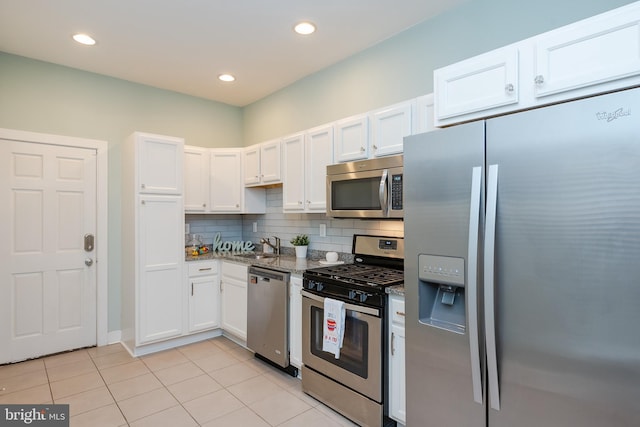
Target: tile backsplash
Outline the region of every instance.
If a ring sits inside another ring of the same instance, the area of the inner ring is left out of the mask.
[[[250,240],[258,246],[261,238],[275,236],[281,238],[281,246],[285,248],[292,247],[290,241],[296,234],[307,234],[310,239],[309,249],[313,251],[334,251],[346,253],[351,253],[353,234],[378,235],[400,237],[404,237],[404,223],[400,221],[392,221],[327,218],[325,214],[294,214],[282,212],[282,186],[267,187],[267,214],[251,215],[186,215],[186,221],[190,226],[190,233],[203,235],[205,243],[211,243],[216,233],[220,232],[223,240]],[[326,237],[320,237],[320,227],[323,223],[326,227]],[[253,223],[257,223],[257,232],[253,232]]]

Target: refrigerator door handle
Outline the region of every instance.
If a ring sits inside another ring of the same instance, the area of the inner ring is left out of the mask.
[[[379,189],[379,199],[384,217],[388,216],[388,193],[387,189],[388,169],[384,169],[382,175],[380,182]]]
[[[478,264],[478,246],[481,197],[482,167],[473,167],[472,174],[468,247],[468,267],[467,272],[468,276],[467,289],[468,297],[469,335],[471,364],[472,384],[474,401],[480,404],[483,404],[483,389],[481,371],[479,340],[478,319],[478,282],[477,278]]]
[[[500,403],[496,346],[495,312],[494,295],[494,274],[495,240],[497,209],[498,165],[490,165],[488,170],[487,189],[486,216],[484,255],[484,301],[485,323],[489,399],[491,408],[496,410],[500,410]]]

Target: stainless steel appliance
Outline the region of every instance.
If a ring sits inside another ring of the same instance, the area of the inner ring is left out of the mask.
[[[289,364],[289,330],[288,307],[289,295],[288,290],[290,274],[283,272],[255,266],[251,266],[248,271],[248,296],[247,307],[248,311],[247,328],[247,347],[255,352],[256,356],[273,364],[292,375],[297,377],[297,369]]]
[[[303,390],[354,421],[365,426],[380,426],[388,423],[385,394],[387,377],[386,362],[386,287],[403,283],[403,269],[404,243],[402,238],[356,235],[353,242],[354,263],[307,270],[303,276],[303,325],[302,382]],[[346,313],[343,345],[338,360],[333,354],[322,351],[323,337],[324,301],[326,297],[344,301]]]
[[[327,216],[334,217],[376,218],[389,219],[401,219],[403,215],[403,155],[394,156],[344,163],[327,166]]]
[[[405,138],[405,229],[407,426],[569,427],[640,426],[640,261],[640,89],[633,89]]]

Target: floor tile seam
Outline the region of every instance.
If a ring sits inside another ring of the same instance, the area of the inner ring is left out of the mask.
[[[279,423],[271,427],[276,427],[281,426],[298,417],[301,416],[306,413],[314,410],[315,408],[313,407],[309,407],[311,408],[307,409],[300,413],[290,418]]]
[[[45,368],[47,376],[49,383],[61,381],[88,374],[95,371],[81,371],[59,379],[53,380],[51,379],[49,369],[54,370],[59,367],[67,365],[67,364],[63,364],[61,365],[57,365],[53,367],[49,368]],[[96,372],[100,371],[99,370],[95,364],[92,359],[91,361],[93,366]],[[72,362],[68,365],[74,364],[76,362]]]
[[[41,367],[29,371],[11,375],[6,377],[0,378],[0,382],[10,380],[8,379],[14,378],[18,376],[34,374],[36,371],[41,370],[45,370],[46,372],[46,368],[43,362]],[[0,365],[0,370],[5,366],[9,367],[13,365],[17,365],[24,362],[28,362],[29,360],[25,361],[16,362],[4,365]],[[33,360],[39,360],[37,359],[30,359]]]
[[[157,376],[155,371],[152,370],[145,364],[151,373],[161,385],[164,390],[171,395],[172,398],[177,402],[177,406],[181,406],[184,411],[191,417],[198,426],[200,425],[190,412],[186,408],[183,403],[187,402],[181,402],[176,395],[174,395],[168,387],[168,386],[163,383],[161,379]],[[151,416],[170,408],[166,408],[153,414],[146,415]],[[115,401],[120,411],[123,412],[119,405],[119,402]],[[123,415],[124,419],[130,424],[129,420]],[[189,380],[188,378],[183,381]],[[151,391],[159,390],[155,389]],[[122,401],[127,400],[126,398]],[[131,397],[136,397],[135,395]],[[133,422],[138,420],[134,420]],[[173,408],[174,406],[170,407]],[[149,392],[144,392],[147,393]],[[141,395],[136,395],[139,396]]]
[[[109,393],[113,401],[103,405],[87,410],[84,411],[74,415],[75,416],[81,415],[91,411],[100,409],[113,404],[117,404],[114,397],[111,393],[111,392],[105,384],[105,387]],[[98,390],[98,388],[97,388],[85,391],[73,395],[67,396],[64,397],[63,400],[73,396],[76,396],[80,394],[96,390]],[[65,404],[65,402],[61,402],[61,404]],[[56,403],[57,405],[57,402],[53,402]]]
[[[272,427],[276,427],[274,426],[272,426],[272,424],[249,406],[249,405],[244,404],[244,402],[241,403],[243,403],[245,408],[246,408],[262,420],[268,425]],[[229,415],[229,414],[237,412],[243,409],[244,408],[241,408],[237,410],[225,415]]]
[[[104,378],[101,371],[98,368],[98,374],[99,374],[101,378],[113,400],[118,410],[122,416],[122,417],[125,421],[127,426],[129,426],[129,423],[121,408],[118,403],[118,402],[112,392]],[[95,360],[94,363],[95,365]]]

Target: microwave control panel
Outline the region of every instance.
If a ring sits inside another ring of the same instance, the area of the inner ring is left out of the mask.
[[[392,176],[391,183],[391,210],[403,210],[403,174],[397,174]]]

